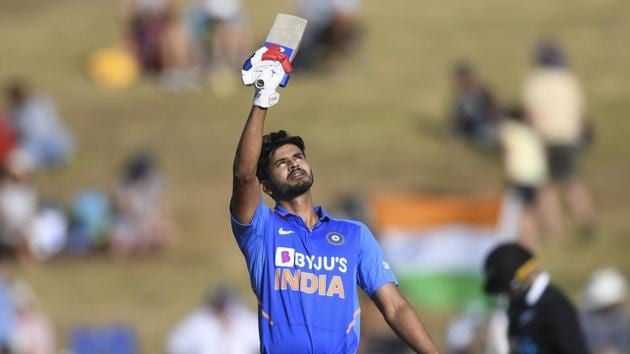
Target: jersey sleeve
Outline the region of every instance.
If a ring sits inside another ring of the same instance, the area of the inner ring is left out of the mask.
[[[359,286],[371,297],[376,290],[388,283],[393,283],[398,286],[398,283],[387,261],[386,261],[382,250],[371,231],[364,224],[360,224],[361,229],[360,234],[360,250],[357,279]]]
[[[270,211],[268,207],[265,206],[261,199],[257,207],[253,217],[249,224],[242,224],[230,213],[232,231],[241,250],[246,254],[251,247],[255,247],[256,244],[261,241],[263,233],[263,228],[265,223],[269,216]]]
[[[238,245],[245,257],[252,287],[256,291],[261,288],[261,284],[265,259],[265,252],[262,251],[264,246],[264,231],[265,225],[270,216],[271,211],[261,200],[258,205],[252,220],[249,224],[241,224],[231,214],[231,222],[232,230]]]

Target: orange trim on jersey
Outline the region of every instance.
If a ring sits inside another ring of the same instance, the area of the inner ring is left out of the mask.
[[[354,312],[353,317],[353,319],[349,324],[346,330],[347,335],[353,327],[354,327],[356,323],[356,319],[359,315],[361,313],[361,309],[359,308]]]
[[[269,321],[270,325],[273,325],[273,322],[270,317],[268,313],[261,309],[260,312],[261,310],[261,315],[266,319]]]

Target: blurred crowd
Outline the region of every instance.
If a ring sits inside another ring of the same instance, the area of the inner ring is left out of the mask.
[[[562,239],[587,243],[597,236],[595,208],[591,192],[581,175],[580,161],[595,139],[582,86],[561,44],[544,39],[532,51],[530,72],[525,73],[518,102],[502,102],[468,59],[456,64],[452,73],[453,97],[447,126],[451,136],[464,141],[481,154],[500,157],[505,184],[504,210],[508,226],[498,231],[511,242],[495,249],[485,260],[486,291],[491,299],[489,307],[473,305],[456,316],[445,331],[447,354],[570,353],[615,354],[630,353],[630,318],[627,311],[627,283],[621,271],[608,267],[594,270],[576,304],[550,281],[551,276],[534,260],[549,239]],[[66,256],[105,253],[119,259],[152,255],[174,243],[175,227],[165,177],[155,156],[149,151],[139,151],[127,157],[112,191],[101,187],[80,191],[69,201],[51,200],[39,194],[32,176],[47,174],[70,165],[78,148],[51,98],[35,92],[26,79],[16,79],[5,84],[4,107],[0,112],[0,354],[51,354],[56,352],[53,329],[29,285],[14,276],[12,268],[21,262],[43,262]],[[88,64],[92,79],[112,87],[127,87],[141,75],[153,78],[164,92],[181,94],[208,86],[219,96],[229,95],[237,88],[241,63],[263,39],[254,37],[241,0],[123,0],[121,6],[123,36],[120,46],[96,52]],[[211,287],[201,303],[175,324],[163,343],[167,354],[242,354],[258,352],[257,314],[244,303],[236,290],[227,284]],[[301,72],[326,72],[357,49],[361,39],[360,0],[295,0],[287,11],[310,20],[294,65]],[[77,348],[93,348],[98,342],[106,353],[139,353],[139,347],[133,330],[119,329],[77,331],[70,343]],[[362,346],[363,353],[405,353],[401,343],[384,338]],[[557,348],[569,344],[583,347],[566,352]],[[361,212],[360,205],[345,205],[346,211]],[[75,354],[94,354],[90,349],[77,349]],[[557,349],[540,351],[539,342]],[[564,332],[547,338],[558,329],[554,326],[564,327]],[[353,215],[354,219],[364,220],[366,215]]]
[[[56,354],[55,338],[52,324],[40,307],[38,300],[30,286],[24,281],[15,276],[14,267],[14,254],[4,246],[0,244],[0,353],[11,354],[15,353],[26,354]]]
[[[71,162],[74,149],[73,139],[57,112],[52,99],[35,93],[23,79],[9,82],[5,90],[6,108],[0,115],[0,245],[13,251],[20,260],[41,262],[62,254],[83,254],[93,251],[108,250],[115,256],[132,256],[149,254],[169,244],[173,236],[173,226],[168,197],[161,172],[153,156],[147,152],[139,152],[131,156],[122,168],[120,179],[111,193],[98,188],[80,192],[68,202],[42,197],[33,181],[34,175],[51,173],[51,170],[62,168]]]
[[[140,76],[156,78],[160,88],[166,93],[181,94],[209,86],[218,97],[232,94],[239,85],[239,73],[243,62],[264,39],[253,36],[245,9],[240,0],[191,0],[181,3],[170,0],[123,0],[121,8],[123,35],[120,46],[98,50],[91,56],[88,66],[90,76],[96,81],[107,86],[121,88],[131,85]],[[296,0],[285,11],[306,18],[309,22],[300,50],[303,54],[296,59],[295,65],[300,68],[300,73],[329,68],[356,48],[360,35],[360,0],[342,0],[308,1]]]
[[[79,192],[69,201],[51,199],[41,194],[34,181],[36,176],[44,177],[71,164],[75,149],[74,141],[57,110],[53,99],[34,91],[25,79],[15,79],[5,84],[4,109],[0,110],[0,353],[25,354],[51,354],[56,352],[51,324],[39,307],[37,299],[30,287],[15,275],[14,269],[17,265],[46,262],[57,258],[99,253],[105,253],[117,258],[134,258],[151,255],[170,245],[174,238],[174,225],[163,175],[153,154],[143,151],[132,154],[122,165],[119,178],[112,192],[100,187]]]
[[[452,135],[468,142],[482,153],[489,154],[496,151],[500,152],[508,194],[508,200],[513,206],[517,230],[511,233],[519,235],[520,241],[535,250],[539,249],[540,243],[549,238],[566,238],[570,233],[586,241],[595,235],[595,210],[590,190],[580,176],[579,161],[593,141],[593,127],[588,115],[583,89],[577,77],[570,67],[568,57],[560,45],[550,40],[544,40],[539,43],[533,51],[531,59],[532,67],[523,82],[520,101],[510,104],[499,103],[496,96],[481,79],[470,62],[459,63],[454,70],[453,78],[455,90],[451,119]],[[569,222],[565,217],[564,205],[568,207]]]
[[[470,62],[464,61],[456,65],[453,75],[455,91],[450,122],[452,135],[465,141],[482,154],[491,155],[498,152],[503,167],[506,192],[503,208],[508,211],[508,226],[500,229],[501,237],[512,242],[499,245],[486,257],[484,266],[485,290],[496,302],[489,313],[485,308],[472,307],[452,321],[447,334],[448,353],[569,353],[618,354],[630,352],[630,318],[626,310],[627,287],[624,275],[614,268],[604,268],[595,271],[583,290],[579,303],[575,306],[567,295],[550,281],[550,275],[543,270],[534,255],[551,239],[568,239],[572,242],[589,242],[596,236],[595,208],[590,190],[580,176],[579,162],[592,143],[594,135],[592,122],[589,118],[582,85],[570,66],[568,56],[559,43],[544,39],[532,51],[531,70],[524,78],[519,102],[509,104],[499,102],[496,95],[481,79]]]

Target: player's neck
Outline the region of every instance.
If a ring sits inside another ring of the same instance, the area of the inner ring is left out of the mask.
[[[282,200],[276,201],[280,206],[293,214],[297,215],[301,217],[305,224],[310,230],[314,227],[317,222],[319,218],[314,209],[314,206],[310,191],[307,192],[290,200]]]

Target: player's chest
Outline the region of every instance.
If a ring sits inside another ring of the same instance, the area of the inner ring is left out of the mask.
[[[274,267],[291,268],[317,272],[339,272],[346,273],[357,264],[359,248],[357,235],[353,235],[342,227],[331,225],[321,225],[312,230],[290,223],[275,223],[267,240],[267,249],[268,255],[273,261]]]

